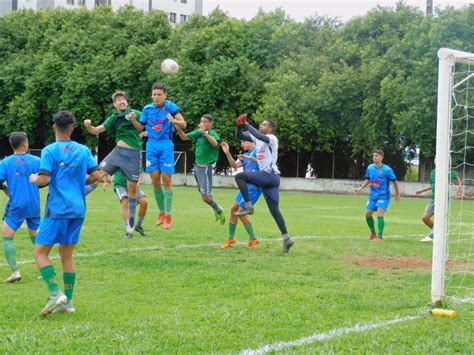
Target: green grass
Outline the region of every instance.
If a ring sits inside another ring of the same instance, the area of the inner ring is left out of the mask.
[[[364,217],[365,197],[324,195],[285,191],[281,196],[281,207],[291,235],[297,236],[294,247],[288,255],[282,255],[280,235],[262,199],[257,205],[256,214],[251,218],[262,244],[256,250],[247,250],[243,243],[225,251],[217,246],[226,239],[227,227],[216,223],[209,207],[202,203],[195,188],[175,188],[173,229],[169,232],[153,227],[157,211],[155,202],[150,200],[150,208],[144,226],[151,236],[145,238],[137,235],[125,241],[118,202],[113,194],[99,189],[88,197],[88,212],[76,258],[78,281],[74,297],[77,313],[72,315],[54,315],[42,320],[37,315],[46,301],[47,290],[33,263],[20,265],[23,279],[19,284],[0,284],[0,352],[152,353],[234,353],[284,341],[290,341],[331,330],[418,314],[429,305],[431,274],[430,268],[394,266],[390,268],[362,266],[361,261],[368,259],[382,261],[396,257],[422,261],[430,260],[432,246],[418,242],[427,230],[419,219],[428,200],[405,198],[399,204],[392,202],[386,218],[386,242],[380,243],[368,242]],[[418,319],[361,332],[343,335],[297,347],[284,348],[284,352],[314,353],[319,352],[417,353],[424,352],[448,353],[472,351],[474,317],[472,303],[450,305],[460,314],[454,319],[433,318],[426,312]],[[31,246],[24,227],[16,235],[18,260],[33,260]],[[224,206],[231,206],[236,190],[215,189],[215,197]],[[463,219],[463,228],[471,232],[474,220],[472,213]],[[236,238],[242,243],[248,240],[244,230],[239,224]],[[1,277],[5,278],[10,274],[2,257]],[[474,204],[469,202],[463,208],[474,211]],[[145,192],[152,197],[151,188],[144,186]],[[59,260],[54,260],[55,268],[60,271]],[[461,244],[461,254],[470,246]],[[2,195],[0,202],[3,206],[6,198]]]

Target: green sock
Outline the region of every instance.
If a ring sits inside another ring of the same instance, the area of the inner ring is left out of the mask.
[[[244,225],[245,228],[250,237],[251,240],[255,240],[257,239],[256,237],[251,223]]]
[[[16,250],[15,246],[13,242],[13,238],[11,238],[3,237],[3,242],[6,258],[7,261],[13,272],[18,271],[18,268],[16,258]]]
[[[64,293],[67,297],[68,301],[71,301],[74,289],[76,278],[76,273],[74,272],[64,272],[63,274],[64,288]]]
[[[383,238],[383,233],[385,224],[383,215],[382,217],[377,217],[378,221],[378,236],[379,238]]]
[[[233,223],[229,222],[229,230],[228,239],[234,239],[235,235],[236,227],[237,225]]]
[[[33,245],[35,245],[36,237],[37,236],[32,236],[34,237],[30,237],[30,239]]]
[[[370,217],[366,217],[366,221],[368,226],[369,226],[371,233],[374,234],[376,233],[374,220],[372,216]]]
[[[41,275],[43,279],[46,283],[50,292],[53,294],[55,294],[59,292],[59,288],[54,267],[53,265],[47,265],[39,270]]]
[[[172,206],[173,192],[170,188],[170,190],[165,189],[164,192],[164,200],[165,212],[167,215],[171,215]]]
[[[165,203],[164,196],[163,187],[159,187],[161,188],[155,188],[154,191],[155,199],[159,208],[160,212],[164,212],[165,210]]]

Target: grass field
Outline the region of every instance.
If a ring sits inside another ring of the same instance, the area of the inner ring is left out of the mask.
[[[88,197],[88,212],[76,258],[78,277],[74,298],[77,313],[70,315],[54,315],[42,320],[38,314],[46,301],[47,288],[38,275],[25,229],[21,228],[16,237],[18,259],[26,262],[19,267],[24,279],[18,284],[0,284],[0,352],[58,353],[238,353],[248,350],[265,350],[302,353],[332,352],[397,353],[472,353],[474,311],[472,302],[449,305],[460,314],[454,319],[434,318],[428,314],[431,276],[430,262],[432,245],[418,242],[428,232],[419,219],[428,200],[404,198],[400,204],[392,202],[386,218],[386,239],[384,243],[368,242],[366,238],[368,233],[363,216],[366,197],[324,195],[294,192],[282,192],[281,205],[291,235],[295,236],[295,245],[288,255],[282,254],[280,236],[263,200],[258,203],[256,214],[252,217],[261,245],[256,250],[247,250],[244,243],[247,237],[243,228],[237,227],[237,239],[242,243],[228,250],[221,250],[218,245],[226,239],[227,227],[216,224],[211,209],[202,203],[195,188],[175,187],[173,230],[168,232],[153,227],[157,211],[155,201],[150,201],[149,214],[143,225],[151,236],[125,240],[118,202],[112,192],[98,189]],[[231,206],[236,190],[216,189],[213,194],[223,206]],[[10,273],[3,256],[0,260],[0,275],[4,280]],[[472,214],[462,222],[468,232],[473,230],[474,218]],[[145,192],[152,197],[151,187],[144,186]],[[474,206],[472,201],[465,205],[472,211]],[[0,202],[3,207],[6,200],[2,194]],[[59,261],[53,260],[59,272]]]

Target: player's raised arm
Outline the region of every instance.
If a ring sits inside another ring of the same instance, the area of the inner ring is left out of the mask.
[[[179,112],[174,115],[174,116],[169,113],[168,114],[168,120],[175,125],[176,129],[182,129],[186,128],[187,125],[186,122],[180,112]]]
[[[229,146],[227,142],[222,142],[220,145],[222,149],[228,160],[230,167],[236,169],[240,168],[243,164],[242,163],[239,159],[236,160],[235,161],[230,153],[230,151]]]
[[[84,119],[84,125],[86,129],[90,134],[97,135],[106,131],[104,125],[94,126],[92,126],[92,122],[90,119],[86,119],[85,121]]]
[[[144,129],[145,125],[138,121],[136,117],[136,113],[132,111],[128,116],[128,117],[130,121],[133,125],[137,131],[142,132]]]

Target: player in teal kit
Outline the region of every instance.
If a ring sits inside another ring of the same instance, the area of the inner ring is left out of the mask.
[[[43,317],[53,312],[74,313],[75,309],[72,303],[72,299],[76,278],[76,271],[73,259],[73,251],[80,238],[80,232],[83,224],[86,211],[85,194],[86,183],[92,183],[101,177],[97,164],[88,148],[76,142],[70,140],[76,120],[72,113],[68,111],[59,111],[53,117],[53,127],[57,141],[45,147],[42,151],[39,173],[30,175],[30,182],[40,186],[45,186],[49,184],[49,192],[46,204],[44,216],[40,223],[39,231],[36,238],[35,253],[36,263],[43,279],[46,283],[50,292],[49,301],[40,313]],[[64,295],[59,289],[56,273],[49,257],[50,252],[54,244],[59,244],[59,251],[63,269]]]
[[[159,83],[152,86],[152,94],[153,102],[145,106],[142,111],[140,122],[133,118],[131,120],[137,130],[142,131],[145,127],[148,138],[146,146],[146,157],[147,163],[146,172],[150,174],[154,188],[154,193],[160,212],[156,224],[157,225],[163,224],[163,227],[168,230],[171,228],[171,215],[173,194],[172,187],[172,174],[174,174],[174,150],[173,135],[177,127],[183,129],[187,126],[180,111],[180,107],[170,100],[166,100],[167,94],[167,90],[165,85]]]
[[[0,187],[5,180],[8,185],[8,193],[9,199],[6,205],[5,210],[2,229],[3,243],[7,262],[11,268],[12,274],[4,281],[9,283],[20,281],[21,277],[16,260],[16,249],[13,242],[13,238],[16,232],[25,220],[27,225],[29,235],[33,244],[35,244],[35,239],[40,220],[40,200],[38,187],[29,182],[29,174],[38,173],[40,165],[40,159],[27,153],[29,149],[27,134],[23,132],[15,132],[9,135],[9,141],[14,153],[0,162]]]
[[[375,150],[373,154],[373,163],[367,168],[366,175],[366,179],[360,187],[354,191],[358,195],[366,186],[370,184],[370,195],[367,203],[366,220],[370,230],[369,240],[383,241],[383,233],[385,224],[384,217],[390,203],[391,196],[390,183],[392,181],[395,189],[395,197],[397,202],[400,202],[400,197],[397,179],[392,169],[382,163],[384,155],[383,150]],[[376,233],[374,220],[372,216],[373,212],[377,212],[378,231],[377,235]]]

